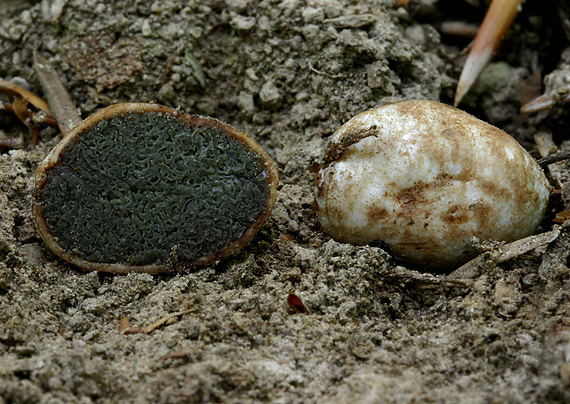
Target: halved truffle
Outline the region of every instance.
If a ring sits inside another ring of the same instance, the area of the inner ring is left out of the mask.
[[[136,272],[158,273],[176,271],[181,265],[192,266],[205,265],[231,254],[244,247],[268,219],[276,199],[278,175],[275,163],[260,145],[247,135],[216,119],[185,114],[178,110],[154,104],[126,103],[112,106],[93,115],[71,130],[37,168],[34,212],[37,229],[51,250],[63,259],[85,269],[119,273]]]

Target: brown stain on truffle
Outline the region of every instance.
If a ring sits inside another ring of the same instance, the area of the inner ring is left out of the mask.
[[[457,205],[453,205],[440,217],[444,223],[455,224],[467,223],[470,219],[469,214],[461,206]]]
[[[482,229],[486,229],[490,227],[491,216],[493,208],[487,204],[483,203],[477,203],[471,207],[471,212],[472,210],[474,216]]]
[[[448,128],[441,132],[441,136],[446,137],[444,138],[452,139],[459,135],[460,135],[461,132],[454,129],[456,128]]]
[[[426,189],[431,187],[431,185],[427,183],[420,182],[413,186],[405,189],[401,191],[395,195],[395,199],[404,207],[408,210],[413,209],[416,203],[423,201],[423,193]]]
[[[333,172],[324,168],[318,174],[316,179],[317,183],[317,194],[318,196],[315,200],[315,210],[320,213],[321,216],[326,217],[330,217],[341,218],[338,220],[346,221],[350,213],[337,207],[342,204],[337,202],[338,196],[333,196],[333,191],[330,186],[334,186]],[[331,228],[338,232],[339,228],[332,223],[330,223]],[[322,199],[324,203],[319,204],[318,199]]]
[[[314,181],[316,189],[317,189],[316,198],[317,199],[322,197],[324,193],[324,189],[329,187],[327,186],[328,182],[323,182],[323,171],[322,169],[317,172],[317,173]]]
[[[367,212],[367,216],[370,221],[374,223],[386,220],[390,215],[388,211],[382,206],[378,206],[375,204],[373,204]]]

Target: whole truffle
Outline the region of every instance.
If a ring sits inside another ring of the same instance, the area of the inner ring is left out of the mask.
[[[511,137],[501,130],[451,106],[431,101],[411,100],[389,104],[358,114],[334,133],[326,152],[324,165],[320,169],[315,180],[316,214],[324,231],[338,241],[361,245],[377,241],[385,242],[396,256],[421,269],[446,271],[463,263],[476,255],[471,239],[511,241],[527,236],[535,231],[543,218],[549,195],[549,186],[544,174],[533,158]]]
[[[41,164],[36,172],[36,188],[34,209],[36,225],[47,245],[61,258],[85,269],[122,273],[133,271],[152,273],[174,271],[182,265],[204,265],[229,255],[245,246],[268,219],[276,198],[278,175],[274,162],[258,143],[245,134],[215,119],[185,114],[178,110],[154,104],[125,103],[112,106],[91,116],[71,130]]]

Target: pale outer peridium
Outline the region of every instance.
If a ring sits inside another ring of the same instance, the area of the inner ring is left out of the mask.
[[[433,269],[449,269],[473,256],[472,239],[513,241],[533,233],[541,222],[549,196],[549,186],[544,174],[532,157],[511,137],[504,132],[453,107],[431,101],[411,100],[386,105],[359,114],[336,131],[330,142],[341,144],[340,140],[364,130],[376,130],[378,135],[368,137],[352,145],[335,161],[322,167],[316,178],[316,208],[318,219],[326,233],[339,241],[362,245],[377,240],[387,243],[395,255],[415,265]]]
[[[41,189],[46,182],[49,169],[58,163],[60,155],[70,143],[78,138],[83,133],[103,119],[116,115],[134,112],[144,113],[150,111],[170,115],[182,120],[207,126],[221,128],[242,143],[260,157],[268,174],[267,180],[269,191],[265,212],[249,227],[239,239],[228,243],[221,251],[201,258],[189,264],[194,265],[206,265],[214,261],[228,256],[241,249],[251,241],[256,233],[270,217],[272,209],[277,197],[278,175],[277,168],[273,160],[257,142],[244,133],[228,125],[213,118],[184,114],[181,110],[150,103],[124,103],[111,106],[90,116],[70,131],[62,140],[46,157],[38,167],[35,178],[36,189]],[[64,260],[84,269],[118,273],[140,272],[145,273],[155,273],[170,272],[176,269],[166,265],[151,265],[137,266],[121,264],[100,263],[87,261],[72,254],[62,248],[54,238],[42,214],[43,207],[35,202],[33,208],[36,226],[42,238],[54,253]]]

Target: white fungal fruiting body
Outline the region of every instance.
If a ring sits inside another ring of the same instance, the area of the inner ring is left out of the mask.
[[[321,167],[315,182],[316,208],[318,219],[326,233],[339,241],[362,245],[378,240],[385,242],[397,256],[414,265],[428,269],[446,270],[465,262],[475,254],[471,239],[512,241],[534,233],[541,221],[548,201],[549,189],[545,175],[532,157],[511,137],[497,128],[453,107],[435,102],[420,100],[411,100],[386,105],[358,114],[335,132],[327,149],[326,164]]]

